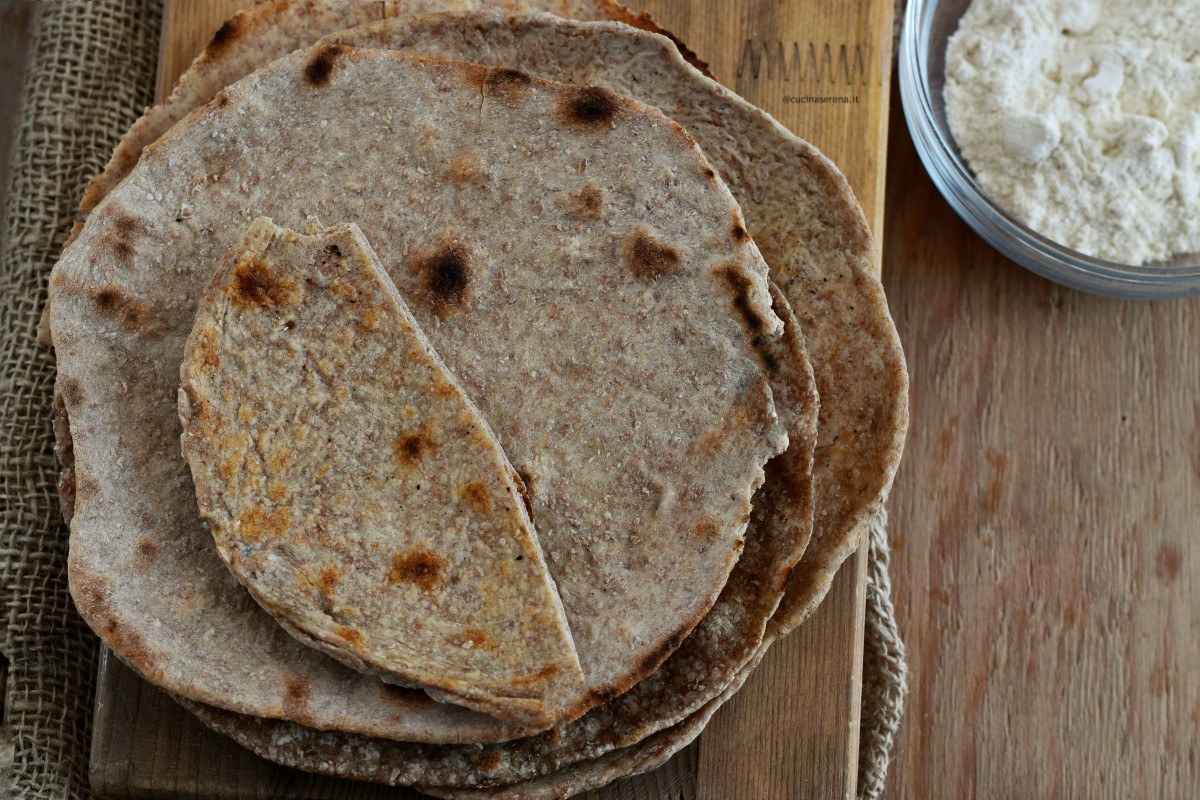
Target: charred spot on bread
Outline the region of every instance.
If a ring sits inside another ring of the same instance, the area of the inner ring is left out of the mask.
[[[586,184],[574,197],[574,212],[578,217],[586,219],[597,220],[602,217],[605,194],[604,190],[592,184]]]
[[[717,274],[731,296],[733,307],[744,328],[751,338],[751,344],[765,369],[772,375],[778,374],[779,369],[778,359],[772,351],[767,336],[770,327],[768,321],[752,301],[752,280],[738,264],[728,264],[717,269]]]
[[[307,62],[303,71],[304,83],[313,88],[325,88],[331,83],[337,60],[348,48],[338,44],[331,44],[320,47]]]
[[[620,116],[623,103],[619,95],[605,88],[593,86],[587,86],[567,91],[560,107],[560,112],[567,123],[587,128],[607,128]]]
[[[239,30],[241,19],[240,14],[227,19],[216,32],[206,49],[209,56],[214,57],[223,54],[239,36]]]
[[[118,211],[111,216],[107,228],[99,241],[100,245],[108,251],[114,258],[123,263],[130,263],[136,254],[136,245],[145,233],[145,226],[140,220],[128,214]]]
[[[733,223],[730,232],[733,239],[740,244],[748,242],[750,238],[749,234],[744,225],[739,215],[735,212],[733,218]]]
[[[734,308],[745,329],[752,335],[763,335],[769,328],[768,322],[754,305],[751,298],[753,284],[751,278],[737,264],[729,264],[718,268],[718,275],[730,294]]]
[[[670,275],[678,274],[682,267],[682,257],[679,249],[655,239],[651,232],[644,228],[639,228],[627,238],[623,249],[626,262],[637,277],[645,281],[654,281]]]
[[[705,515],[697,525],[694,530],[694,534],[696,538],[702,541],[709,541],[717,539],[721,533],[721,526],[719,520],[715,517],[711,515]]]
[[[473,280],[476,270],[471,248],[460,242],[447,242],[431,250],[420,252],[410,263],[410,270],[416,273],[422,281],[428,300],[439,316],[443,318],[466,305],[471,297]]]
[[[502,100],[509,103],[517,102],[525,96],[533,79],[526,73],[510,68],[495,68],[488,71],[484,84],[485,96]]]
[[[389,584],[406,583],[414,583],[427,592],[438,588],[443,582],[448,565],[445,559],[432,552],[425,550],[415,550],[396,556],[393,560],[388,573]]]
[[[401,462],[407,466],[414,467],[418,465],[437,448],[437,444],[429,430],[423,428],[403,433],[398,436],[396,442],[396,453]]]
[[[289,282],[282,280],[257,258],[252,256],[247,256],[240,260],[235,269],[234,279],[231,285],[230,294],[232,303],[239,308],[248,309],[257,307],[272,308],[296,302],[297,288]]]
[[[137,564],[142,570],[155,560],[160,550],[158,543],[149,537],[140,537],[136,545],[136,558]]]
[[[467,152],[457,156],[451,160],[446,170],[446,176],[449,182],[456,186],[463,186],[477,181],[484,177],[482,162],[475,152]]]
[[[536,477],[533,473],[528,471],[514,470],[512,473],[513,482],[523,503],[529,518],[532,522],[534,516],[533,509],[529,493],[533,488]],[[523,555],[518,555],[515,560],[523,560]]]
[[[678,649],[692,629],[695,624],[689,624],[679,629],[646,655],[642,660],[640,666],[644,674],[649,674],[655,670],[673,653]]]
[[[127,295],[114,285],[106,285],[95,290],[91,296],[94,305],[100,316],[116,321],[122,328],[133,333],[144,332],[150,323],[150,313],[146,305]]]
[[[306,713],[305,708],[307,704],[311,688],[311,684],[309,679],[299,674],[289,672],[284,675],[284,687],[283,710],[285,715],[296,716]]]
[[[124,624],[119,618],[111,600],[113,587],[110,581],[97,577],[80,579],[74,588],[73,595],[80,610],[109,647],[121,655],[124,660],[150,672],[152,677],[156,672],[152,655],[141,636],[134,628]]]
[[[485,485],[480,481],[470,481],[459,487],[459,497],[476,512],[482,514],[492,513],[492,499]]]

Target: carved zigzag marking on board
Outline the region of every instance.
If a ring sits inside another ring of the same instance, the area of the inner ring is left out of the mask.
[[[865,83],[867,78],[865,46],[857,45],[792,41],[789,46],[782,40],[762,40],[746,39],[743,49],[742,57],[737,70],[737,79],[793,81],[819,84],[824,83],[852,85]]]

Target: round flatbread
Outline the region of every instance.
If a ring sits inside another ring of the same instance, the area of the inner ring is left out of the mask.
[[[565,83],[602,86],[660,109],[693,135],[743,209],[747,229],[799,319],[811,357],[821,403],[814,481],[816,517],[811,546],[791,577],[788,592],[774,624],[786,633],[808,617],[824,597],[839,566],[856,550],[868,522],[889,492],[902,451],[908,423],[908,378],[902,350],[881,283],[871,264],[874,246],[866,220],[844,176],[816,148],[786,130],[774,118],[690,66],[667,38],[618,24],[569,20],[546,14],[503,14],[479,11],[392,19],[332,35],[323,41],[465,59],[515,69]]]
[[[314,729],[286,721],[259,719],[184,701],[206,724],[266,758],[297,768],[361,780],[398,784],[487,787],[528,780],[630,746],[697,713],[729,687],[759,654],[769,618],[780,600],[787,576],[803,552],[812,529],[812,474],[818,402],[798,323],[777,287],[771,286],[775,308],[785,321],[785,336],[765,354],[772,366],[772,385],[779,404],[789,415],[789,445],[787,451],[767,464],[767,481],[758,495],[743,554],[715,605],[680,648],[655,672],[621,696],[587,713],[579,720],[535,736],[496,745],[470,744],[459,746],[420,745]]]
[[[821,398],[819,440],[814,470],[816,514],[812,539],[801,561],[788,577],[783,599],[768,628],[772,637],[782,637],[810,614],[823,597],[838,566],[857,547],[866,521],[879,508],[895,474],[907,425],[907,380],[903,356],[879,281],[870,268],[871,241],[862,214],[842,176],[827,159],[760,110],[689,68],[665,39],[612,24],[565,21],[544,15],[503,15],[476,13],[390,21],[335,35],[331,40],[450,56],[464,56],[525,69],[560,80],[601,85],[639,97],[663,109],[696,136],[748,211],[747,223],[798,313],[812,359]],[[709,652],[699,663],[720,664],[696,692],[657,691],[653,682],[614,702],[616,717],[601,708],[559,732],[497,747],[407,749],[389,743],[305,732],[302,727],[265,724],[212,713],[205,720],[260,753],[281,763],[369,780],[476,786],[523,780],[634,742],[674,722],[720,692],[750,655],[737,631],[721,626],[721,602],[713,611],[714,623],[697,630],[683,652]],[[766,516],[790,514],[792,509],[755,501]],[[674,669],[671,659],[660,672]]]
[[[689,136],[659,113],[604,89],[560,86],[504,70],[331,45],[287,57],[227,89],[147,152],[133,173],[97,209],[52,276],[52,330],[75,451],[76,503],[72,524],[71,579],[79,609],[120,656],[167,689],[241,713],[292,720],[309,726],[419,741],[479,741],[513,736],[512,726],[417,703],[304,647],[286,634],[241,591],[212,551],[181,456],[169,444],[179,427],[169,401],[200,292],[241,227],[260,214],[300,229],[307,219],[358,220],[430,340],[490,424],[528,488],[541,541],[566,611],[586,682],[575,713],[619,694],[660,666],[712,606],[737,558],[764,462],[786,446],[786,432],[774,409],[767,354],[784,326],[771,310],[764,262],[747,236],[736,204]]]

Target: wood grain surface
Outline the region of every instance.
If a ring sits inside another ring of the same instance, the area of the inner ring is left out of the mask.
[[[586,796],[592,800],[657,800],[661,798],[720,800],[853,797],[855,788],[861,672],[865,554],[852,556],[812,621],[774,648],[743,690],[711,723],[709,733],[660,771]],[[718,78],[814,143],[838,163],[859,195],[877,236],[882,228],[882,190],[891,60],[892,2],[879,0],[856,4],[825,0],[779,4],[765,0],[652,0],[628,4],[651,12],[709,62]],[[155,791],[190,797],[406,797],[414,794],[317,779],[269,765],[205,730],[161,693],[138,680],[114,659],[101,676],[93,762],[95,787],[103,793],[148,796]],[[249,4],[246,0],[176,0],[166,4],[158,91],[161,98],[228,15]]]
[[[1027,272],[989,248],[954,214],[932,185],[914,153],[897,101],[890,142],[884,276],[912,374],[912,433],[893,494],[893,573],[900,620],[911,658],[911,687],[886,798],[1200,798],[1200,361],[1200,300],[1137,302],[1096,297],[1065,289]]]

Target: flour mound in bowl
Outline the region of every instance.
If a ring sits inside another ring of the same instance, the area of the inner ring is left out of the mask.
[[[981,186],[1004,208],[1043,236],[1092,257],[1139,266],[1187,254],[1200,259],[1200,64],[1196,60],[1195,27],[1200,15],[1200,0],[1165,3],[1082,0],[973,0],[947,46],[944,95],[947,117],[957,145]]]

